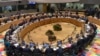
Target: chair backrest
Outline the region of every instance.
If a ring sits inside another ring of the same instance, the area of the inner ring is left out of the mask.
[[[43,54],[41,53],[34,53],[33,56],[43,56]]]

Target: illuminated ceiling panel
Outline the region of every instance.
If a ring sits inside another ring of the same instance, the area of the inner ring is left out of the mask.
[[[39,3],[61,3],[72,2],[76,2],[80,0],[30,0],[28,1],[33,1]]]

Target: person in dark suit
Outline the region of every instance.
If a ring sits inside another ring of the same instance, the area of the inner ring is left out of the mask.
[[[30,56],[29,53],[30,55],[30,50],[27,44],[25,48],[23,48],[23,55],[26,56]]]
[[[22,55],[23,51],[23,49],[20,44],[16,47],[16,51],[15,49],[17,55]]]
[[[33,54],[35,56],[42,56],[42,52],[38,47],[37,49],[35,45],[34,47]]]
[[[76,43],[72,43],[71,47],[69,51],[69,53],[74,55],[74,54],[78,53],[78,47]],[[75,52],[74,53],[74,51],[75,51]]]
[[[54,56],[54,52],[52,48],[49,46],[49,48],[47,48],[45,52],[46,56]]]
[[[82,44],[83,46],[83,41],[82,40],[84,39],[79,38],[77,42],[77,46],[78,48],[83,47]]]
[[[54,13],[55,12],[54,7],[51,7],[50,10],[51,13]]]
[[[13,44],[9,44],[11,45],[7,48],[6,47],[6,52],[8,56],[14,56],[15,54],[15,48]]]
[[[73,38],[71,37],[69,37],[68,40],[69,43],[72,43]]]
[[[56,51],[57,56],[63,56],[63,50],[64,52],[63,48],[59,47]]]
[[[100,10],[98,10],[96,14],[96,16],[99,20],[100,18]]]

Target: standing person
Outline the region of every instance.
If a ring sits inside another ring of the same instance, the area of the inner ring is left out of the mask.
[[[54,7],[51,7],[50,10],[51,13],[54,13],[55,11]]]
[[[50,4],[48,4],[47,8],[47,12],[50,12]]]
[[[100,18],[100,10],[99,8],[96,14],[96,16],[99,20]]]

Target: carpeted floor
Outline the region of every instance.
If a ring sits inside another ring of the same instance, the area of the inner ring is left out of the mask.
[[[0,56],[6,56],[6,53],[4,49],[5,49],[3,37],[4,36],[0,35]]]
[[[97,34],[92,44],[88,47],[87,46],[86,56],[100,56],[100,28],[97,29]]]

